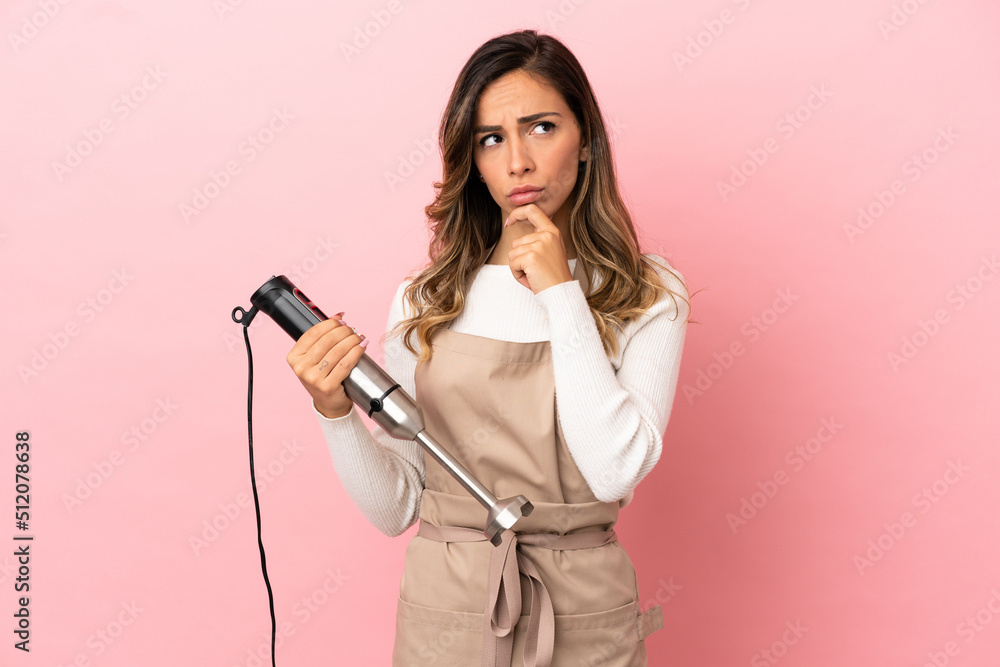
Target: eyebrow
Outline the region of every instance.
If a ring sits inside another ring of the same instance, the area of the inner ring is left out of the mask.
[[[543,117],[552,115],[561,117],[560,113],[550,111],[548,112],[542,112],[519,118],[517,120],[518,125],[529,123]],[[489,126],[478,126],[474,127],[474,134],[480,134],[478,133],[499,131],[503,128],[498,125],[491,125]]]

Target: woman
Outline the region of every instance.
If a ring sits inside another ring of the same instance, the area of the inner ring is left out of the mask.
[[[342,483],[368,519],[386,535],[399,535],[420,518],[420,528],[408,546],[397,609],[393,665],[645,665],[644,637],[663,625],[659,607],[641,612],[633,564],[611,530],[638,483],[657,462],[675,390],[689,306],[682,277],[660,257],[640,254],[632,222],[618,192],[607,134],[591,87],[577,59],[556,39],[527,30],[490,39],[473,54],[458,77],[439,130],[444,167],[435,202],[425,210],[433,224],[428,267],[398,286],[386,331],[403,339],[387,346],[386,369],[422,407],[428,431],[499,498],[524,494],[536,508],[495,548],[484,537],[486,510],[415,443],[390,438],[379,426],[370,434],[341,385],[368,343],[338,316],[312,327],[292,348],[287,360],[311,396]]]

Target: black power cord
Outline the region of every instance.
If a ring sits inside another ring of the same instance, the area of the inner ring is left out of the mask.
[[[276,667],[275,657],[276,637],[276,621],[273,594],[266,567],[266,560],[261,531],[261,518],[258,494],[255,477],[253,449],[252,422],[253,361],[248,332],[248,326],[257,310],[254,306],[249,312],[239,308],[234,310],[233,319],[243,325],[243,333],[246,345],[248,362],[248,389],[247,410],[250,472],[257,526],[257,535],[262,572],[268,595],[271,624],[271,660],[272,667]],[[241,312],[241,319],[236,319],[236,310]]]

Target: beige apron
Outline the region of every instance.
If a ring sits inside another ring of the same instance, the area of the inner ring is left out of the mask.
[[[496,548],[483,535],[488,511],[431,457],[425,456],[426,474],[420,509],[420,527],[407,548],[397,610],[393,666],[581,666],[630,667],[647,664],[644,638],[664,625],[660,606],[640,612],[634,566],[613,532],[620,504],[597,501],[572,459],[557,418],[550,341],[512,343],[443,329],[432,336],[433,358],[415,370],[415,399],[422,408],[428,432],[500,499],[523,494],[532,502],[535,510],[504,535],[504,542]],[[574,276],[585,285],[587,280],[579,264]]]

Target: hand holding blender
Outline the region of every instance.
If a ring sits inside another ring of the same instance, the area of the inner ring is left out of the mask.
[[[343,312],[330,319],[284,276],[273,277],[251,296],[253,307],[250,311],[234,308],[233,319],[247,326],[258,309],[267,314],[297,341],[287,356],[287,361],[314,401],[318,412],[329,418],[345,417],[356,403],[392,437],[415,441],[440,464],[489,511],[484,535],[496,546],[501,543],[503,531],[512,528],[519,519],[530,514],[534,507],[523,495],[499,500],[425,431],[421,408],[388,374],[365,353],[366,339],[339,319]]]

